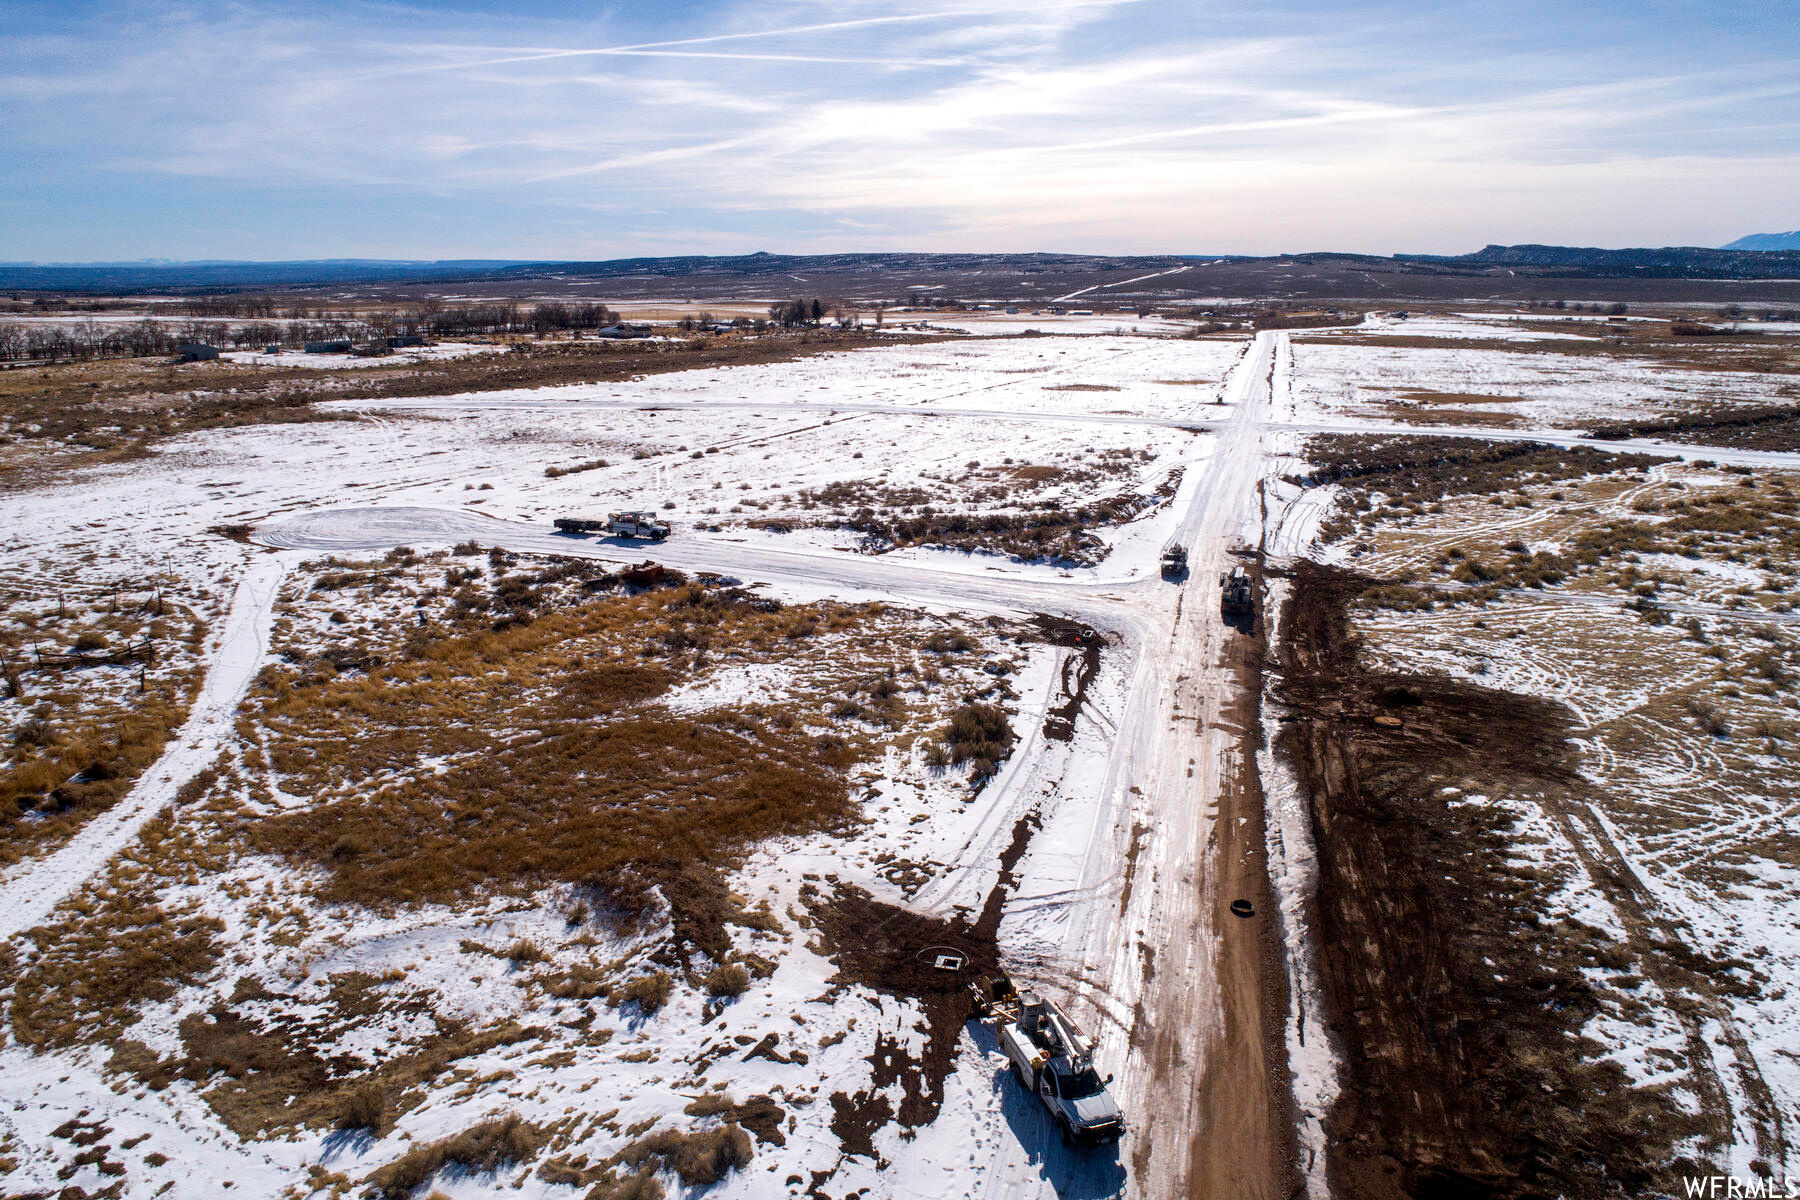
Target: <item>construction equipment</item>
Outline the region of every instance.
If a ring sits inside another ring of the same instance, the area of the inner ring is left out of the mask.
[[[1093,1144],[1118,1140],[1124,1131],[1123,1113],[1107,1089],[1112,1076],[1100,1077],[1093,1065],[1092,1048],[1069,1019],[1052,1001],[1029,993],[1018,993],[1005,974],[970,984],[977,1014],[990,1020],[1013,1075],[1020,1085],[1036,1094],[1053,1119],[1065,1144]]]
[[[1179,579],[1185,577],[1188,571],[1187,552],[1184,546],[1178,542],[1172,542],[1164,547],[1161,556],[1161,574],[1166,579]]]
[[[1227,616],[1252,614],[1254,608],[1250,579],[1241,566],[1237,566],[1227,573],[1221,574],[1221,612]]]

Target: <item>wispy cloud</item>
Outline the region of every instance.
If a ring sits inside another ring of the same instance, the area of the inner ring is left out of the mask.
[[[778,0],[564,18],[340,3],[321,10],[119,5],[76,16],[30,5],[0,50],[0,200],[27,214],[0,229],[0,257],[345,253],[557,255],[657,248],[907,246],[1268,251],[1283,248],[1453,249],[1487,240],[1718,241],[1766,224],[1788,228],[1800,157],[1800,66],[1778,50],[1800,27],[1784,10],[1750,30],[1692,14],[1660,23],[1609,10],[1583,25],[1563,6],[1415,10],[1412,6],[1100,0],[1061,4]],[[171,208],[188,240],[225,227],[253,245],[167,244]]]

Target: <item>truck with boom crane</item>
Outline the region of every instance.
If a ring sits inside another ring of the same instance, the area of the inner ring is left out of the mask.
[[[1034,994],[1017,992],[1008,978],[1003,975],[970,984],[977,1014],[989,1019],[1015,1081],[1038,1097],[1059,1129],[1063,1143],[1088,1145],[1119,1140],[1124,1130],[1123,1113],[1107,1089],[1113,1077],[1099,1075],[1093,1063],[1092,1046],[1054,1002]]]

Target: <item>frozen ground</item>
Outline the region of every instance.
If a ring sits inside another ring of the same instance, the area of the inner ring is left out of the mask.
[[[1762,351],[1753,346],[1710,347],[1711,369],[1696,369],[1690,362],[1596,341],[1589,322],[1584,333],[1518,326],[1520,321],[1468,314],[1417,317],[1403,321],[1377,318],[1351,330],[1297,335],[1294,344],[1296,378],[1291,415],[1299,422],[1329,422],[1349,417],[1424,425],[1461,425],[1502,431],[1581,430],[1612,422],[1688,415],[1715,406],[1769,403],[1794,396],[1793,386],[1745,361]],[[1530,347],[1546,341],[1570,346],[1570,353],[1546,353]]]
[[[1322,1185],[1288,1158],[1317,1148],[1337,1077],[1325,1042],[1288,1040],[1285,1064],[1264,1059],[1265,1042],[1226,1031],[1284,1026],[1253,940],[1225,937],[1224,902],[1266,888],[1287,950],[1292,1008],[1322,1023],[1302,912],[1313,858],[1295,802],[1245,729],[1246,644],[1217,621],[1213,578],[1245,543],[1279,556],[1307,553],[1335,493],[1295,486],[1307,426],[1391,427],[1390,391],[1527,389],[1526,432],[1602,404],[1640,416],[1646,389],[1680,381],[1604,374],[1539,355],[1342,346],[1274,334],[1206,341],[1130,336],[1131,321],[1067,317],[1048,336],[931,342],[592,386],[361,405],[359,422],[225,429],[173,440],[142,461],[89,468],[56,487],[7,494],[6,568],[24,572],[95,541],[236,597],[209,650],[206,698],[158,767],[114,810],[0,884],[18,963],[55,958],[45,927],[73,936],[139,895],[152,856],[132,834],[169,826],[202,846],[226,799],[164,805],[223,750],[225,797],[268,813],[318,802],[283,788],[236,696],[268,660],[253,650],[271,619],[318,640],[408,624],[404,595],[265,599],[277,581],[409,546],[424,555],[472,540],[539,564],[553,556],[662,563],[723,577],[789,603],[882,601],[894,616],[968,629],[979,647],[958,687],[1007,679],[1019,746],[979,795],[898,743],[849,769],[864,824],[762,845],[730,879],[748,909],[767,904],[769,927],[737,929],[735,948],[770,965],[728,1004],[682,982],[655,1015],[552,990],[553,980],[587,962],[625,977],[648,968],[664,930],[573,932],[566,891],[377,911],[309,899],[316,877],[270,858],[193,856],[194,872],[149,897],[175,920],[218,921],[218,958],[170,993],[137,1005],[129,1039],[165,1056],[182,1046],[182,1025],[221,1003],[261,1003],[307,1027],[342,1070],[360,1069],[421,1037],[436,1013],[503,1036],[470,1045],[379,1137],[314,1126],[242,1137],[207,1102],[220,1077],[141,1082],[108,1066],[113,1046],[30,1043],[8,1028],[0,1159],[16,1159],[9,1190],[119,1187],[122,1194],[319,1194],[504,1111],[556,1131],[538,1158],[496,1171],[443,1170],[428,1185],[452,1197],[582,1195],[546,1161],[597,1163],[650,1132],[720,1128],[708,1095],[779,1104],[779,1132],[714,1194],[928,1196],[1256,1195]],[[1133,1128],[1116,1154],[1064,1150],[1041,1109],[1005,1076],[981,1027],[963,1029],[934,1121],[876,1124],[865,1149],[846,1141],[833,1093],[904,1103],[885,1047],[924,1052],[919,1004],[838,980],[806,907],[833,880],[927,916],[970,914],[998,894],[1002,956],[1016,976],[1063,999],[1096,1039]],[[933,506],[967,504],[998,469],[1065,470],[1029,495],[1067,505],[1127,492],[1146,501],[1131,519],[1096,527],[1107,553],[1087,567],[926,548],[871,555],[801,498],[841,484],[922,488]],[[1788,940],[1755,905],[1793,889],[1780,855],[1733,851],[1744,901],[1725,900],[1675,835],[1630,829],[1641,812],[1595,810],[1679,918],[1770,945],[1768,973],[1787,966]],[[805,695],[802,669],[776,660],[716,666],[669,693],[668,711],[683,716]],[[1715,768],[1696,742],[1688,773],[1608,741],[1635,711],[1626,695],[1590,710],[1596,782],[1679,791]],[[1078,652],[1018,635],[1037,612],[1069,617],[1107,639],[1066,741],[1045,736]],[[1784,820],[1791,802],[1767,790],[1712,798],[1707,835],[1749,848]],[[678,525],[663,545],[554,534],[552,516],[654,507]],[[1789,1004],[1775,986],[1719,1009],[1758,1060],[1789,1054]],[[1437,621],[1371,625],[1391,653],[1463,671],[1468,635]],[[1494,649],[1488,669],[1510,686],[1567,696],[1570,672],[1528,638]],[[1643,1079],[1657,1078],[1668,1027],[1633,1040],[1622,1017],[1595,1030]],[[1157,553],[1171,537],[1189,546],[1194,570],[1185,588],[1157,577]],[[1002,334],[1048,325],[1025,315],[961,314],[955,322]],[[1036,825],[1008,879],[999,859],[1027,817]],[[1130,452],[1129,466],[1084,480],[1072,474],[1111,452]],[[1570,908],[1604,924],[1604,904],[1571,891]],[[1778,1062],[1763,1072],[1792,1108],[1793,1085]],[[1268,816],[1241,779],[1268,773]],[[540,964],[505,953],[522,938],[546,953]],[[251,544],[207,531],[254,524]],[[1287,1128],[1289,1070],[1302,1124]]]
[[[1250,415],[1248,393],[1225,386],[1244,345],[1106,336],[907,345],[764,368],[657,377],[632,384],[388,406],[357,424],[243,429],[182,439],[143,463],[95,469],[62,488],[14,497],[14,562],[52,554],[65,540],[97,537],[197,578],[249,564],[190,728],[129,798],[63,850],[7,884],[14,931],[36,926],[59,898],[102,904],[137,875],[107,859],[237,732],[222,718],[259,656],[240,654],[270,619],[266,593],[295,552],[248,549],[207,530],[254,522],[269,544],[355,556],[406,542],[423,550],[469,538],[527,553],[642,558],[642,546],[552,534],[548,516],[634,504],[670,505],[682,531],[653,551],[662,561],[742,579],[791,601],[876,598],[969,617],[1065,612],[1103,631],[1112,644],[1086,688],[1070,741],[1046,740],[1041,721],[1061,692],[1067,649],[1013,654],[1021,749],[971,805],[913,755],[893,754],[859,768],[855,786],[872,821],[861,834],[769,845],[732,885],[779,915],[795,907],[810,878],[831,877],[931,913],[972,912],[1000,882],[997,854],[1026,813],[1042,826],[1010,882],[1001,939],[1020,973],[1074,1002],[1114,1063],[1125,1058],[1137,970],[1110,963],[1112,926],[1087,912],[1116,904],[1122,880],[1114,858],[1156,799],[1114,737],[1157,694],[1162,665],[1138,653],[1147,629],[1166,618],[1176,594],[1153,575],[1162,542],[1208,529],[1215,554],[1236,534],[1257,458],[1239,453],[1221,461],[1207,421]],[[431,1096],[381,1139],[348,1140],[322,1129],[240,1148],[186,1081],[114,1097],[105,1145],[150,1130],[123,1179],[128,1194],[150,1194],[172,1176],[143,1157],[186,1128],[185,1178],[263,1190],[306,1178],[307,1163],[356,1178],[415,1144],[457,1132],[500,1108],[546,1123],[601,1090],[617,1113],[564,1146],[604,1151],[650,1121],[680,1124],[695,1088],[782,1097],[792,1117],[784,1146],[759,1145],[738,1193],[787,1195],[789,1175],[836,1171],[832,1188],[937,1196],[949,1181],[1010,1180],[1026,1190],[1113,1192],[1125,1178],[1121,1160],[1071,1157],[1034,1104],[1016,1094],[973,1031],[966,1033],[938,1120],[923,1129],[878,1128],[872,1160],[844,1154],[820,1082],[851,1092],[883,1035],[917,1048],[906,1005],[828,983],[835,969],[790,929],[779,941],[756,939],[775,972],[702,1025],[706,998],[684,990],[653,1019],[629,1023],[602,1047],[588,1038],[571,1068],[540,1037],[460,1059],[456,1080],[506,1079]],[[251,932],[250,899],[298,886],[269,861],[241,861],[215,890],[174,888],[159,898],[169,911],[221,922],[237,942],[215,980],[146,1007],[132,1035],[159,1054],[176,1049],[175,1029],[251,969],[323,1019],[329,997],[293,981],[399,971],[441,1011],[484,1023],[531,1019],[528,988],[466,983],[492,961],[458,946],[528,937],[553,947],[567,935],[543,911],[555,898],[454,911],[427,909],[373,921],[311,908],[314,932],[296,943]],[[748,518],[798,515],[789,497],[847,479],[929,481],[953,503],[975,463],[1078,467],[1110,448],[1132,452],[1131,469],[1086,483],[1056,483],[1049,494],[1073,503],[1083,488],[1134,489],[1152,501],[1131,521],[1101,530],[1111,553],[1087,569],[925,549],[870,557],[827,529],[786,534],[748,526]],[[105,1051],[43,1048],[10,1097],[21,1181],[52,1180],[77,1148],[60,1129],[99,1083]],[[700,1080],[670,1066],[775,1032],[781,1049]],[[674,701],[690,713],[772,688],[755,672],[696,683]],[[513,1189],[516,1173],[438,1178],[452,1196]],[[349,1030],[336,1052],[364,1055],[407,1031]],[[1137,945],[1157,937],[1158,891],[1140,889]],[[65,1179],[97,1187],[109,1158],[93,1156]],[[1186,938],[1192,921],[1163,916],[1159,923]],[[532,1175],[527,1193],[568,1194]],[[307,803],[275,786],[264,803]]]

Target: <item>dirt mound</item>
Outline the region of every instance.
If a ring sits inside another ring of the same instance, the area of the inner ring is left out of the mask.
[[[1660,1190],[1675,1143],[1696,1130],[1664,1092],[1633,1088],[1617,1064],[1596,1061],[1581,1031],[1597,1004],[1584,973],[1593,951],[1552,925],[1560,876],[1518,858],[1510,813],[1485,795],[1553,801],[1578,785],[1567,740],[1570,715],[1561,705],[1436,677],[1366,671],[1348,632],[1346,605],[1374,581],[1302,562],[1284,610],[1279,699],[1289,708],[1276,745],[1295,766],[1307,795],[1319,862],[1318,939],[1328,1012],[1343,1056],[1343,1094],[1327,1121],[1331,1173],[1341,1195],[1356,1197],[1600,1197]]]

